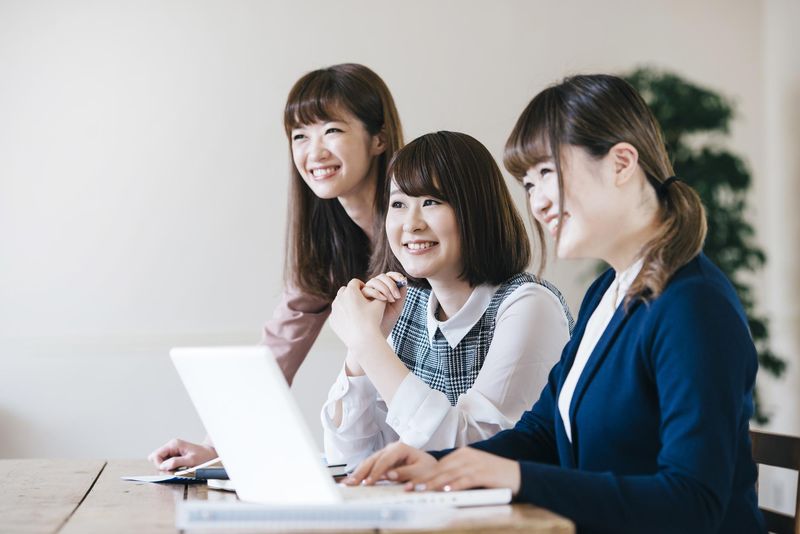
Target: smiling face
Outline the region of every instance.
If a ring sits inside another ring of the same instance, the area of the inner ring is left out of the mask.
[[[376,157],[385,150],[385,144],[380,135],[370,135],[363,123],[350,113],[338,110],[335,118],[299,126],[291,130],[291,147],[294,164],[302,178],[316,196],[325,199],[356,195],[366,188],[374,187],[377,172]]]
[[[463,269],[461,257],[461,241],[455,212],[449,204],[432,196],[408,196],[392,181],[386,224],[387,237],[392,251],[403,267],[407,274],[415,278],[441,280],[446,282],[458,279]]]
[[[557,257],[562,258],[607,258],[610,250],[614,249],[616,238],[624,232],[626,220],[615,195],[613,164],[610,156],[595,159],[584,149],[566,144],[562,149],[561,165],[563,174],[564,200],[563,213],[559,214],[559,189],[555,163],[552,157],[544,160],[529,169],[523,179],[523,183],[528,193],[531,210],[535,218],[553,238],[558,237]]]

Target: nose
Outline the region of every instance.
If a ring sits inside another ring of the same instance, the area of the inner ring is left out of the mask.
[[[419,207],[415,205],[407,209],[403,222],[403,231],[409,233],[417,232],[423,230],[426,226],[424,218]]]
[[[312,137],[311,141],[310,146],[309,154],[312,160],[321,161],[329,157],[330,156],[330,152],[327,148],[324,142],[324,140],[321,136],[319,137]]]
[[[548,211],[553,207],[553,202],[543,189],[542,187],[533,188],[531,195],[529,196],[529,200],[531,211],[535,218],[540,221],[543,221]]]

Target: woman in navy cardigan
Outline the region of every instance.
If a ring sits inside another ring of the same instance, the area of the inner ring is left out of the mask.
[[[756,472],[748,432],[758,360],[742,307],[727,277],[700,252],[706,233],[705,213],[697,193],[675,177],[656,120],[639,94],[623,80],[609,75],[572,76],[536,96],[521,115],[506,145],[504,164],[524,184],[538,229],[552,233],[559,258],[598,258],[612,267],[592,284],[583,300],[575,330],[538,401],[512,429],[464,448],[426,453],[397,442],[368,458],[351,476],[348,483],[371,483],[382,478],[408,482],[407,488],[453,490],[477,487],[511,487],[517,501],[537,504],[572,519],[584,532],[764,532],[755,494]]]

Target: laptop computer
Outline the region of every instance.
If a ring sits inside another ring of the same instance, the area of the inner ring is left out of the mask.
[[[176,348],[170,352],[171,358],[190,397],[222,461],[239,498],[244,501],[272,506],[309,509],[314,506],[328,508],[356,502],[369,503],[370,507],[389,504],[467,506],[505,504],[511,501],[511,491],[507,489],[484,489],[450,492],[405,492],[400,485],[346,488],[336,484],[320,461],[316,445],[278,365],[268,348],[263,346],[250,347]]]

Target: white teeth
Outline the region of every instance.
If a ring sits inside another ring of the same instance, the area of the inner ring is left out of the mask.
[[[411,250],[420,250],[429,248],[435,245],[437,243],[433,242],[425,242],[423,243],[407,243],[407,247]]]
[[[339,168],[338,166],[332,166],[334,167],[316,168],[311,170],[312,175],[315,177],[324,177],[332,174],[336,172]]]

